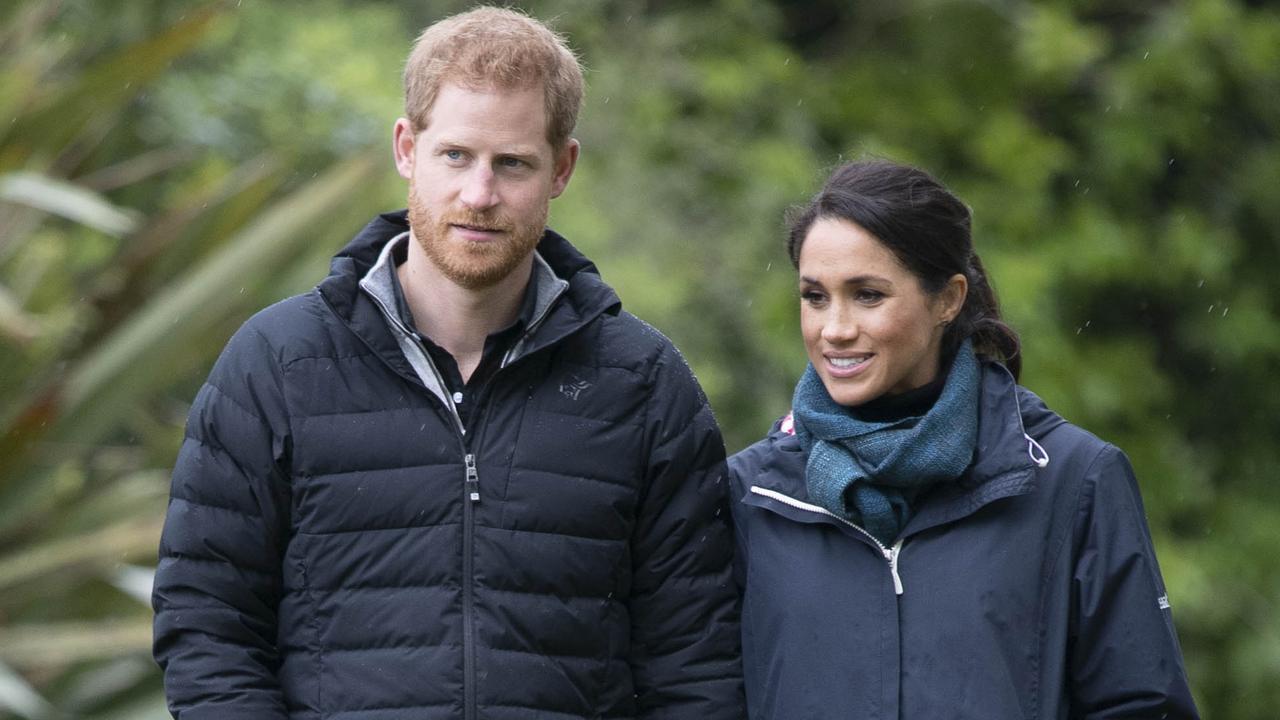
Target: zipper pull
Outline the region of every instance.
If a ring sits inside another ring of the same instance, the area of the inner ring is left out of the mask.
[[[898,564],[899,555],[903,542],[900,538],[891,548],[884,550],[884,554],[889,563],[890,569],[894,584],[895,594],[901,596],[904,591],[899,571]]]
[[[465,455],[466,477],[464,486],[467,492],[469,500],[474,503],[480,500],[478,473],[473,454],[469,453]]]

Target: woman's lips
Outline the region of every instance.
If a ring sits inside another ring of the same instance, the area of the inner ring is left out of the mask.
[[[826,363],[826,368],[829,375],[836,378],[844,378],[853,377],[864,372],[873,359],[875,355],[841,356],[829,356],[824,356]]]

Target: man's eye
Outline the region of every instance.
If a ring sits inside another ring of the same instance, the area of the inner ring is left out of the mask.
[[[511,168],[519,168],[524,166],[525,162],[517,158],[510,157],[506,157],[499,160],[504,167]]]
[[[458,150],[449,150],[445,152],[445,156],[452,161],[460,161],[463,157],[463,153]]]

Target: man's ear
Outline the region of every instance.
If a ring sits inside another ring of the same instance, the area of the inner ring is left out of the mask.
[[[557,154],[555,161],[551,198],[559,197],[566,188],[574,171],[580,151],[580,144],[578,140],[571,138],[566,141],[565,145]]]
[[[416,142],[416,136],[408,119],[402,117],[396,120],[393,130],[393,151],[396,167],[399,174],[406,179],[411,179],[414,165],[414,150]]]

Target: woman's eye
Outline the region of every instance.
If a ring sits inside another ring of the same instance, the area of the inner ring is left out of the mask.
[[[805,291],[801,293],[801,301],[812,306],[819,305],[825,301],[825,295],[816,291]]]
[[[866,289],[862,289],[857,292],[855,296],[858,301],[865,304],[873,304],[880,301],[884,296],[882,292]]]

